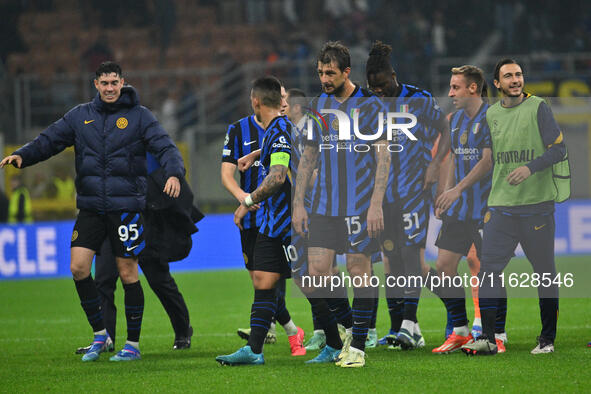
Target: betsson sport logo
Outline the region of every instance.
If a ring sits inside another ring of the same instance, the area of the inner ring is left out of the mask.
[[[386,138],[390,143],[386,145],[387,150],[393,153],[402,152],[404,148],[402,144],[390,142],[405,139],[413,141],[418,141],[410,130],[417,125],[417,118],[414,114],[405,112],[378,112],[377,131],[373,134],[362,134],[359,129],[359,117],[361,112],[359,108],[352,109],[350,115],[338,109],[320,109],[320,113],[310,108],[306,108],[308,117],[306,125],[306,133],[308,141],[314,139],[313,132],[315,122],[320,131],[330,130],[323,114],[331,114],[336,116],[331,124],[333,130],[338,131],[338,135],[329,133],[322,133],[319,150],[345,150],[351,152],[368,152],[374,146],[378,151],[382,146],[372,143],[384,138],[384,124],[386,127]],[[398,119],[404,122],[397,123]],[[351,128],[351,119],[353,124]]]

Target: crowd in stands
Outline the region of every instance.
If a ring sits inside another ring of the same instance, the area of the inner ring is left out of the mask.
[[[405,79],[430,89],[429,68],[433,60],[445,56],[469,56],[479,48],[495,30],[504,32],[502,41],[493,54],[591,52],[591,3],[581,0],[568,1],[568,5],[544,0],[485,0],[477,2],[454,0],[443,2],[432,0],[296,0],[138,0],[131,2],[112,0],[13,0],[0,3],[0,12],[5,22],[0,24],[0,57],[7,75],[39,74],[41,93],[31,95],[31,100],[56,106],[47,110],[47,119],[39,118],[39,125],[76,102],[84,100],[89,91],[73,88],[45,86],[42,82],[58,75],[90,74],[102,60],[115,59],[131,71],[201,69],[213,70],[213,82],[223,72],[234,71],[238,65],[253,61],[273,63],[284,61],[306,61],[317,52],[319,43],[329,40],[341,40],[350,48],[353,58],[358,54],[365,57],[372,41],[380,39],[393,45],[392,61],[398,73]],[[155,107],[162,104],[161,97],[178,100],[185,96],[185,104],[195,110],[194,91],[201,88],[203,81],[195,78],[161,78],[154,81],[149,98],[144,95],[144,102]],[[195,114],[175,120],[183,127],[198,122]]]
[[[438,56],[465,56],[473,52],[495,28],[506,32],[502,48],[503,52],[522,53],[537,51],[591,51],[591,4],[584,1],[569,1],[567,6],[559,2],[532,0],[513,1],[503,0],[473,2],[454,0],[443,2],[432,0],[401,1],[369,0],[326,0],[322,1],[268,0],[199,0],[138,0],[130,3],[113,0],[21,0],[1,3],[0,10],[6,23],[2,23],[2,39],[0,55],[10,72],[41,72],[43,68],[53,72],[60,66],[69,73],[94,69],[94,63],[106,57],[115,57],[133,64],[127,68],[150,69],[161,67],[190,67],[213,66],[215,47],[230,46],[237,61],[266,60],[272,62],[278,59],[307,57],[323,39],[340,39],[350,47],[367,47],[372,40],[379,39],[393,43],[395,64],[412,70]],[[53,67],[47,67],[47,56],[51,52]]]

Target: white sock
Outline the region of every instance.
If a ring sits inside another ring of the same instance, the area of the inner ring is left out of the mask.
[[[460,336],[464,336],[464,337],[468,336],[470,332],[468,326],[466,325],[459,327],[454,327],[453,332],[458,335]]]
[[[298,331],[297,328],[297,327],[291,319],[290,318],[289,322],[284,325],[283,326],[284,329],[287,335],[290,336],[296,335]]]
[[[473,325],[473,327],[476,326],[482,327],[481,318],[474,318]]]
[[[403,321],[401,325],[401,330],[404,329],[406,329],[412,336],[414,332],[414,322],[410,320],[403,320]]]
[[[136,349],[139,350],[139,342],[135,342],[127,340],[126,343],[127,344],[128,344],[132,346]]]
[[[273,333],[277,332],[276,331],[276,327],[275,323],[271,323],[268,332]]]
[[[93,335],[107,335],[107,333],[106,329],[101,330],[93,333],[95,334]]]
[[[314,330],[313,335],[318,335],[325,336],[325,334],[324,330]]]
[[[421,332],[418,322],[416,323],[415,323],[413,328],[414,330],[414,334],[418,335],[422,335]]]
[[[359,353],[363,355],[363,356],[365,355],[364,351],[361,350],[351,346],[349,349],[349,352],[352,353]]]
[[[505,343],[507,342],[507,336],[506,332],[502,332],[504,333],[495,333],[495,339],[499,339]]]

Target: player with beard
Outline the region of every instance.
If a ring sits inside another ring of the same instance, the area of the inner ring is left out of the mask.
[[[356,140],[339,140],[339,121],[334,113],[323,115],[325,127],[316,127],[312,136],[308,136],[298,169],[293,207],[293,222],[295,231],[302,236],[308,236],[308,256],[309,272],[312,277],[330,277],[335,254],[345,253],[348,271],[352,278],[361,279],[354,288],[352,337],[350,344],[346,343],[337,359],[337,365],[347,368],[363,367],[365,363],[365,344],[372,316],[374,291],[362,278],[371,276],[371,255],[379,250],[377,238],[384,226],[382,204],[390,166],[390,156],[382,136],[372,143],[373,149],[367,152],[357,152],[354,147]],[[348,77],[351,71],[349,50],[339,42],[328,42],[322,48],[317,59],[317,71],[324,92],[311,103],[312,110],[318,113],[327,109],[349,115],[359,110],[359,128],[365,135],[374,134],[379,112],[385,112],[380,100],[369,91],[354,84]],[[335,359],[341,347],[335,320],[330,320],[324,311],[318,311],[317,315],[326,334],[327,345],[313,362]],[[306,187],[316,167],[318,175],[312,191],[312,202],[309,216],[304,204]],[[319,303],[331,296],[326,289],[316,288],[309,300]],[[320,149],[326,141],[334,141],[333,149]],[[312,304],[313,309],[319,305]]]

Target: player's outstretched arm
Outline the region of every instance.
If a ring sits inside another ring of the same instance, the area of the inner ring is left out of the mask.
[[[0,163],[0,168],[2,168],[8,164],[11,164],[17,168],[21,168],[22,162],[22,157],[19,155],[12,155],[5,157]]]
[[[383,198],[386,190],[390,167],[391,159],[391,155],[387,148],[386,140],[381,140],[376,142],[376,153],[377,161],[375,178],[373,190],[367,217],[367,226],[369,236],[376,239],[384,228],[383,210],[382,206],[383,202]]]

